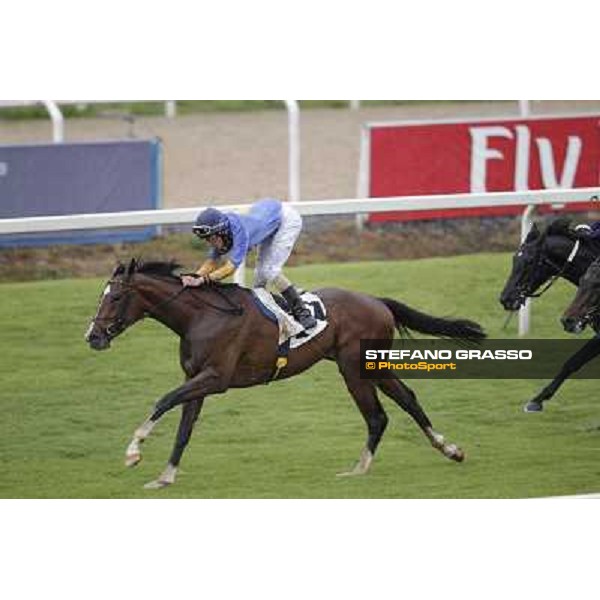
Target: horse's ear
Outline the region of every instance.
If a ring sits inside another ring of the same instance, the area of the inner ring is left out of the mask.
[[[125,271],[125,265],[121,262],[119,261],[116,266],[113,272],[113,277],[119,275],[123,274]]]
[[[137,265],[136,259],[134,258],[132,258],[127,269],[127,275],[130,276],[135,272]]]

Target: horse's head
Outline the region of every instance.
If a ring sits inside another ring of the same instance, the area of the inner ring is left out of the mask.
[[[502,291],[499,299],[505,310],[518,310],[524,303],[527,297],[546,281],[550,274],[539,268],[540,264],[540,258],[544,237],[535,224],[534,224],[523,243],[522,243],[513,257],[511,272]]]
[[[528,297],[532,297],[540,287],[554,276],[558,275],[565,266],[576,235],[569,227],[569,220],[562,218],[554,220],[542,233],[534,223],[523,243],[514,255],[512,269],[499,299],[504,308],[511,311],[518,310],[525,302]]]
[[[117,266],[104,289],[96,315],[92,320],[84,338],[94,350],[103,350],[109,347],[111,341],[131,325],[143,316],[143,310],[137,301],[131,281],[137,265],[133,258],[128,266],[121,264]]]
[[[596,325],[599,318],[600,306],[600,262],[597,260],[591,264],[581,279],[574,299],[564,312],[561,321],[565,330],[570,333],[581,333],[589,323]]]

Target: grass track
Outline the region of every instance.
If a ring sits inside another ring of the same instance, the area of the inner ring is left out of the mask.
[[[338,479],[333,474],[353,465],[366,438],[363,423],[333,364],[320,364],[302,376],[272,385],[235,391],[207,400],[200,424],[185,454],[177,486],[157,492],[142,490],[142,484],[158,475],[170,453],[179,411],[166,415],[144,447],[144,461],[133,471],[122,467],[124,450],[132,432],[160,395],[179,384],[182,378],[177,361],[177,340],[169,331],[150,321],[134,326],[105,353],[91,352],[81,339],[102,287],[101,280],[67,280],[0,285],[0,374],[2,378],[0,434],[0,497],[90,498],[131,497],[216,498],[243,497],[389,498],[520,497],[585,493],[600,490],[600,407],[596,399],[597,381],[569,381],[542,415],[524,415],[520,406],[542,385],[543,381],[410,381],[435,427],[467,450],[467,460],[461,465],[449,462],[432,450],[414,423],[388,400],[383,401],[391,421],[370,474],[364,478]],[[293,278],[306,287],[333,285],[394,297],[430,314],[467,316],[482,323],[492,338],[515,336],[516,318],[508,331],[501,331],[505,316],[496,301],[510,262],[507,255],[493,254],[397,262],[310,266],[290,270]],[[563,337],[556,318],[570,297],[573,289],[560,282],[533,308],[534,337]]]

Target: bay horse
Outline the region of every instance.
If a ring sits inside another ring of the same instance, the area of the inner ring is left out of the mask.
[[[134,433],[126,451],[125,466],[135,466],[142,458],[140,445],[148,436],[163,414],[181,404],[182,412],[174,446],[166,467],[157,479],[144,487],[159,488],[174,483],[178,466],[206,396],[223,393],[230,388],[242,388],[268,383],[272,378],[277,357],[278,327],[260,312],[250,290],[233,284],[216,284],[195,288],[183,287],[175,263],[153,262],[139,263],[133,258],[128,266],[119,263],[106,285],[97,311],[84,337],[92,349],[103,350],[109,347],[112,340],[140,319],[150,317],[162,323],[180,337],[180,364],[185,376],[185,382],[159,399],[150,415]],[[374,380],[360,378],[360,339],[388,340],[391,348],[395,328],[402,333],[412,330],[431,335],[475,342],[484,338],[485,334],[478,324],[468,320],[436,318],[417,311],[397,301],[334,288],[325,288],[316,291],[326,308],[329,325],[314,338],[289,353],[287,365],[280,371],[279,380],[295,376],[322,359],[335,361],[349,391],[366,423],[367,439],[356,466],[344,475],[360,475],[368,471],[389,419],[377,397],[377,389],[390,398],[411,416],[434,447],[449,459],[460,462],[464,459],[463,451],[436,432],[413,392],[397,378]]]
[[[517,311],[527,299],[540,297],[549,289],[558,278],[562,278],[577,286],[589,266],[600,254],[600,242],[590,237],[586,229],[574,228],[568,218],[560,217],[554,220],[541,232],[534,223],[523,243],[519,247],[514,255],[512,269],[498,300],[507,311]],[[552,381],[524,406],[524,412],[542,412],[543,403],[553,397],[565,380],[592,359],[600,354],[600,340],[595,336],[567,360]]]

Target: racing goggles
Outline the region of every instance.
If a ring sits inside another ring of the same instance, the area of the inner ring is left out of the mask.
[[[210,237],[217,234],[223,234],[226,230],[226,224],[222,223],[218,223],[218,224],[210,226],[211,225],[199,225],[193,226],[192,230],[195,235],[202,239]]]

